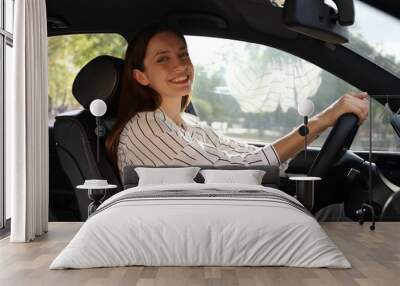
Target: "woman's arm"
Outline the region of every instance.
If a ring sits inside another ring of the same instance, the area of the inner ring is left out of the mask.
[[[309,132],[307,139],[310,143],[322,132],[327,128],[334,125],[336,121],[342,114],[349,113],[353,113],[357,115],[359,119],[359,125],[368,118],[368,97],[367,93],[347,93],[323,111],[310,119],[308,124]],[[273,145],[282,163],[283,162],[292,157],[304,148],[304,137],[300,135],[297,128],[285,136],[274,142]]]
[[[237,154],[253,152],[258,150],[260,148],[246,143],[230,137],[220,134],[214,130],[210,125],[204,124],[200,129],[206,136],[206,141],[218,148],[218,149]]]
[[[229,153],[217,147],[195,139],[187,137],[176,125],[170,125],[160,117],[156,117],[154,112],[146,112],[148,113],[138,115],[127,123],[126,127],[120,136],[119,149],[119,167],[122,173],[124,167],[128,164],[158,166],[173,165],[171,166],[183,165],[187,165],[191,166],[196,165],[264,165],[279,166],[280,162],[275,150],[272,145],[268,144],[262,148],[257,148],[249,152],[245,152],[238,154]]]
[[[283,137],[274,142],[273,141],[273,145],[282,163],[283,162],[292,157],[299,152],[304,149],[304,137],[299,134],[299,128],[297,128],[292,131]],[[313,142],[315,138],[327,128],[329,127],[329,125],[320,113],[310,119],[308,122],[308,126],[309,132],[307,136],[307,142],[309,143]]]

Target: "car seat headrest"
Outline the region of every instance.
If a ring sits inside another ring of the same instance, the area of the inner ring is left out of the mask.
[[[123,64],[123,60],[121,59],[106,55],[102,55],[93,59],[82,68],[77,75],[73,83],[72,92],[74,96],[83,107],[88,110],[91,102],[95,99],[101,99],[105,101],[107,105],[107,115],[116,114],[118,107],[120,89]]]

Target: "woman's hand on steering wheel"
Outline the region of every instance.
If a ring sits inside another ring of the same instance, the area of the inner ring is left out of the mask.
[[[321,119],[325,121],[327,126],[334,126],[338,118],[342,115],[346,113],[354,113],[358,118],[358,125],[361,125],[368,117],[369,108],[368,99],[368,94],[365,92],[358,93],[352,92],[348,92],[341,97],[321,112]]]

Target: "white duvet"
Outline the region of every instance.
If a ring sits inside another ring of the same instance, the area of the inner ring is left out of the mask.
[[[251,185],[225,184],[200,184],[194,183],[157,186],[146,186],[132,188],[119,193],[110,198],[101,205],[96,213],[85,222],[73,239],[50,265],[50,269],[103,267],[135,265],[156,266],[205,266],[209,265],[220,266],[281,266],[351,268],[350,264],[313,217],[304,210],[295,199],[276,189]],[[176,190],[175,196],[167,197],[161,195]],[[260,197],[252,196],[252,191],[262,192]],[[190,195],[190,193],[204,194],[199,197]],[[229,195],[218,197],[219,192]],[[157,192],[162,196],[154,197]],[[152,196],[146,197],[150,192]]]

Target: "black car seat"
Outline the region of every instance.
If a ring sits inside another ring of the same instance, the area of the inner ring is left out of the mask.
[[[101,122],[106,130],[106,134],[110,131],[115,121],[117,112],[123,63],[124,60],[109,56],[100,56],[92,60],[81,69],[74,81],[72,91],[73,95],[79,103],[83,106],[83,110],[72,111],[63,113],[57,116],[54,125],[54,135],[56,142],[56,149],[63,169],[74,187],[78,185],[83,184],[86,179],[107,179],[109,184],[114,184],[119,187],[112,191],[111,195],[121,190],[121,184],[118,172],[113,166],[106,155],[104,142],[106,136],[100,137],[100,160],[97,164],[96,157],[96,135],[94,131],[96,127],[96,120],[89,110],[90,103],[95,99],[101,99],[105,101],[107,105],[107,111],[105,115],[101,117]],[[75,189],[75,194],[79,205],[80,217],[82,221],[87,219],[87,208],[90,202],[86,191]]]
[[[76,186],[83,184],[86,179],[107,179],[109,184],[114,184],[119,187],[111,191],[109,195],[114,194],[122,189],[118,170],[115,169],[107,156],[104,143],[106,136],[100,138],[100,163],[96,162],[97,142],[97,138],[95,134],[96,120],[89,110],[90,103],[95,99],[101,99],[105,101],[107,105],[107,111],[105,115],[101,117],[101,121],[106,130],[106,135],[112,128],[116,118],[121,87],[121,80],[123,64],[123,60],[110,56],[99,56],[91,61],[83,67],[77,75],[74,81],[72,91],[73,95],[84,109],[62,113],[57,116],[54,125],[54,136],[56,143],[56,148],[60,163],[69,180],[74,187],[75,195],[78,202],[81,221],[87,220],[88,213],[87,209],[90,202],[86,191],[76,189]],[[185,112],[196,114],[194,107],[190,104]]]

